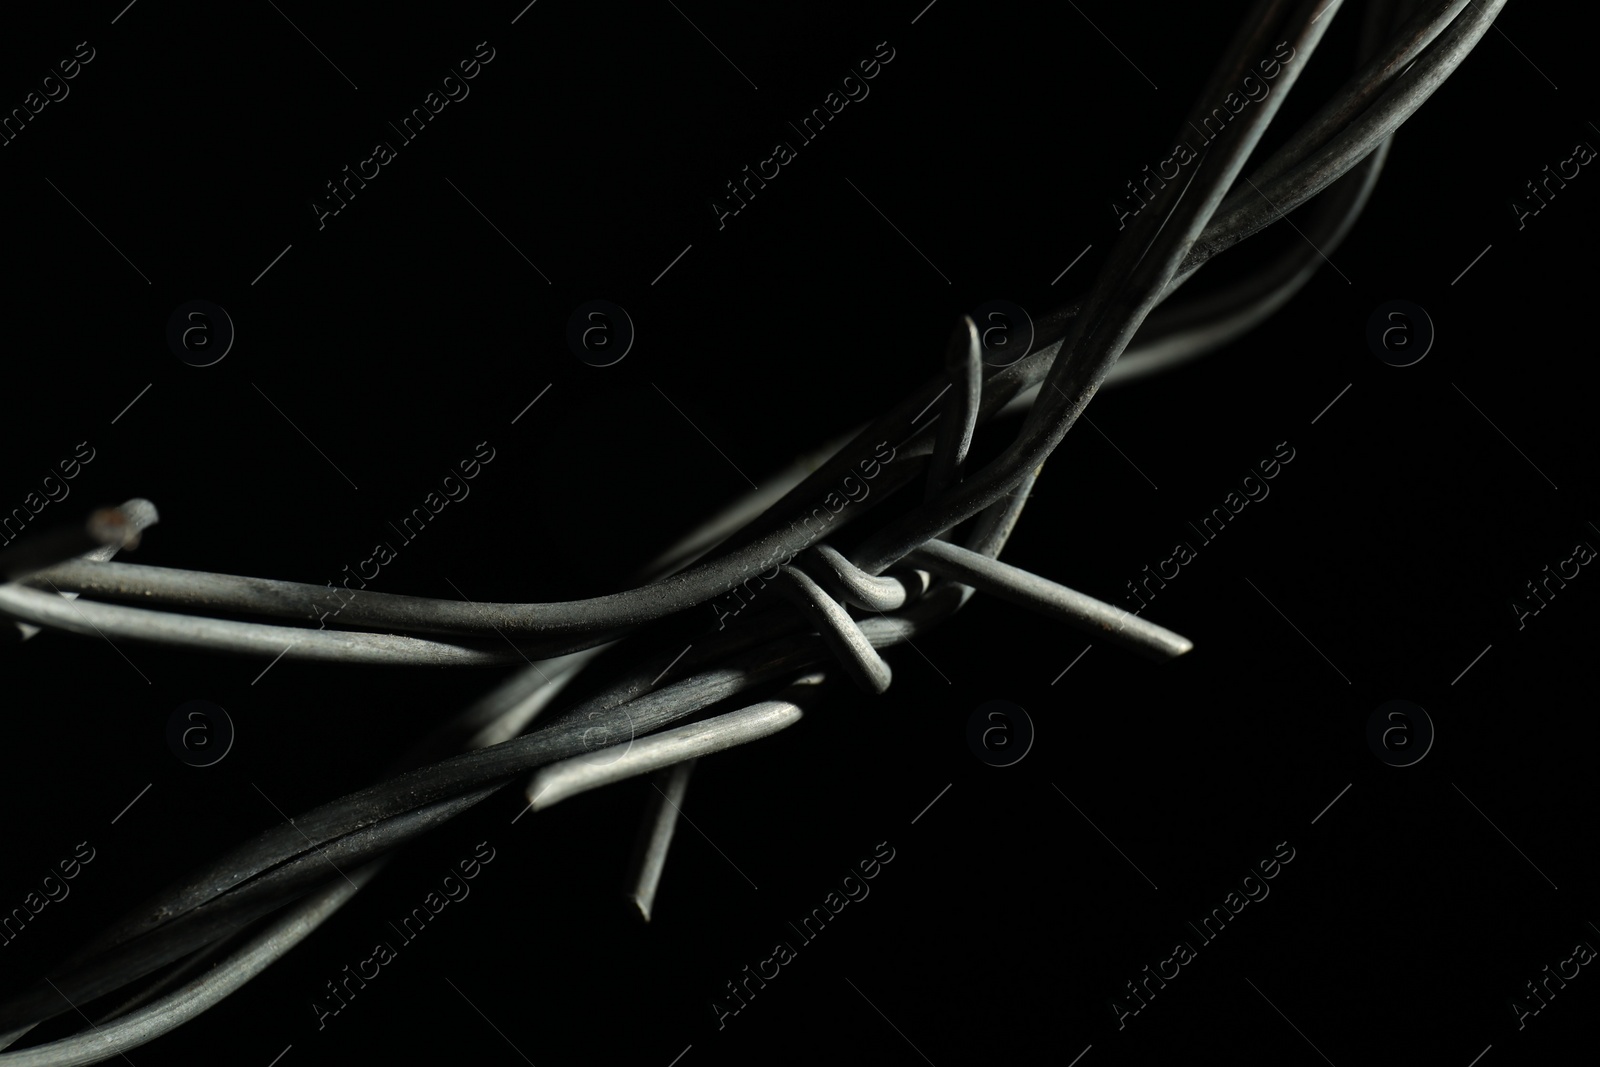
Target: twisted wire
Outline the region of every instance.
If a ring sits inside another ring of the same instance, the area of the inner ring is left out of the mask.
[[[1218,136],[1189,177],[1133,223],[1089,296],[1038,320],[1039,350],[1007,368],[981,367],[970,318],[958,325],[941,373],[873,423],[765,511],[686,570],[637,589],[587,600],[542,604],[473,604],[362,592],[341,614],[341,624],[468,638],[503,632],[517,650],[357,630],[320,631],[70,600],[39,589],[308,622],[317,586],[82,559],[37,569],[59,546],[4,574],[0,615],[69,632],[93,633],[101,621],[118,636],[224,651],[277,654],[287,640],[294,658],[467,666],[539,655],[564,683],[604,647],[642,625],[709,602],[764,572],[778,558],[776,595],[734,629],[714,631],[681,666],[687,675],[658,689],[653,664],[634,667],[534,732],[517,736],[560,686],[535,686],[529,666],[411,754],[410,768],[264,833],[158,894],[52,972],[51,980],[0,1005],[0,1047],[77,1000],[101,996],[238,935],[276,910],[290,907],[205,974],[141,1007],[151,985],[98,1030],[0,1057],[0,1067],[93,1062],[149,1040],[215,1004],[305,936],[371,879],[394,848],[500,792],[517,775],[535,771],[527,791],[549,803],[629,774],[649,773],[769,735],[800,719],[821,665],[834,662],[867,691],[882,692],[892,676],[880,653],[947,619],[977,590],[1007,599],[1161,659],[1193,647],[1170,631],[998,560],[1042,465],[1118,362],[1180,358],[1238,334],[1291,296],[1317,266],[1297,248],[1293,273],[1266,272],[1221,294],[1153,314],[1206,261],[1338,182],[1316,211],[1316,227],[1336,244],[1367,200],[1391,136],[1476,46],[1505,0],[1448,0],[1423,7],[1385,37],[1390,12],[1370,4],[1358,74],[1247,179],[1243,167],[1294,80]],[[796,515],[876,441],[901,440],[878,500],[851,507],[852,523],[920,475],[924,500],[847,553],[821,542],[824,532],[795,526]],[[1214,90],[1256,56],[1260,42],[1284,34],[1309,58],[1338,6],[1263,0],[1211,77]],[[1038,391],[1014,443],[980,471],[966,471],[966,455],[976,430]],[[790,689],[692,724],[702,711],[788,678]],[[597,734],[623,751],[611,765],[584,760]],[[356,865],[349,879],[328,879],[319,853]],[[911,424],[948,387],[937,419]],[[964,547],[944,538],[971,519]]]

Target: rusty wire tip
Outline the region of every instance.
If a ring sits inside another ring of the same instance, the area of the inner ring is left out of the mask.
[[[89,518],[86,529],[89,535],[101,546],[113,545],[122,549],[133,549],[138,546],[140,539],[140,531],[120,508],[103,508],[94,512]]]
[[[120,506],[95,509],[82,524],[52,529],[23,538],[20,542],[0,552],[0,580],[9,582],[21,580],[62,562],[79,557],[98,562],[108,561],[119,549],[132,549],[138,545],[142,531],[157,520],[155,508],[149,501],[136,498]]]

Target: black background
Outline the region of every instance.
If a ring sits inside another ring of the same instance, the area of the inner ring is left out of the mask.
[[[1595,179],[1585,170],[1520,231],[1509,201],[1582,139],[1597,144],[1591,62],[1559,17],[1513,2],[1459,71],[1400,132],[1374,198],[1350,237],[1290,306],[1230,348],[1151,381],[1105,390],[1049,462],[1004,558],[1111,602],[1283,441],[1295,459],[1144,613],[1196,642],[1182,660],[1153,667],[1064,627],[981,595],[939,630],[889,653],[894,685],[879,699],[833,684],[830,700],[781,736],[701,762],[649,926],[621,902],[624,869],[648,783],[636,778],[523,819],[512,791],[416,844],[311,938],[223,1004],[129,1057],[138,1062],[330,1063],[389,1054],[503,1063],[988,1062],[1125,1063],[1248,1052],[1278,1064],[1541,1061],[1582,1034],[1598,1003],[1588,967],[1520,1031],[1508,1001],[1600,930],[1591,824],[1596,588],[1588,567],[1519,630],[1510,598],[1584,539],[1598,546],[1589,378]],[[422,596],[545,602],[611,593],[705,517],[931,378],[957,316],[997,297],[1041,313],[1084,292],[1113,247],[1122,183],[1159,159],[1247,5],[983,5],[719,4],[386,6],[202,5],[141,0],[6,19],[0,104],[9,111],[85,39],[96,56],[0,155],[7,270],[5,510],[86,440],[96,456],[38,527],[142,495],[162,516],[129,561],[324,583],[354,564],[483,440],[496,459],[372,586]],[[10,910],[84,839],[97,858],[0,956],[7,989],[34,978],[138,899],[289,814],[369,784],[407,745],[507,672],[371,669],[249,659],[49,633],[5,651],[2,908]],[[483,840],[497,853],[462,900],[320,1030],[310,1003]],[[720,231],[709,201],[885,40],[895,57],[826,131]],[[1270,889],[1121,1030],[1110,1004],[1281,841],[1295,852]],[[883,841],[896,858],[721,1031],[709,1003]],[[495,53],[478,78],[321,230],[309,205],[484,40]],[[190,698],[219,702],[239,729],[223,763],[191,769],[166,750],[166,718]],[[1348,76],[1360,10],[1342,11],[1280,114],[1273,145]],[[627,308],[638,339],[620,364],[586,367],[563,341],[569,314],[597,296]],[[1397,298],[1424,306],[1439,336],[1421,364],[1387,367],[1363,340],[1372,309]],[[191,368],[164,343],[171,310],[196,297],[227,308],[238,338],[222,363]],[[1425,707],[1438,735],[1420,764],[1386,767],[1365,741],[1372,709],[1396,697]],[[1023,706],[1038,734],[1025,760],[997,770],[967,748],[968,715],[993,698]],[[1300,237],[1280,224],[1211,263],[1192,286],[1238,278]]]

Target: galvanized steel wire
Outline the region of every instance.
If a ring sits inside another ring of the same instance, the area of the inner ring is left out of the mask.
[[[534,604],[472,603],[362,591],[339,612],[338,629],[312,629],[317,585],[108,561],[155,519],[149,502],[135,501],[68,534],[7,550],[0,614],[23,625],[229,653],[402,666],[528,665],[410,753],[394,775],[266,831],[184,877],[124,917],[29,990],[0,1006],[0,1049],[72,1005],[130,987],[167,965],[232,946],[214,966],[177,987],[150,984],[85,1033],[0,1056],[0,1067],[97,1063],[168,1032],[229,995],[316,928],[370,880],[395,848],[484,801],[527,774],[531,809],[626,776],[679,768],[668,784],[681,800],[689,762],[786,729],[827,693],[820,679],[836,667],[868,692],[883,693],[893,674],[880,653],[942,623],[978,591],[1029,608],[1161,661],[1193,647],[1183,636],[998,559],[1043,464],[1102,385],[1157,370],[1222,345],[1283,305],[1349,231],[1371,192],[1392,135],[1457,67],[1486,32],[1505,0],[1440,0],[1425,4],[1368,6],[1357,73],[1279,149],[1246,174],[1252,153],[1304,64],[1287,69],[1276,93],[1243,112],[1209,144],[1184,183],[1174,182],[1126,230],[1089,294],[1036,320],[1036,351],[1006,368],[981,365],[974,322],[960,321],[937,373],[690,567],[634,589],[579,601]],[[593,657],[646,624],[704,606],[750,584],[776,586],[737,626],[717,628],[678,655],[649,644],[607,685],[526,734],[522,732]],[[1198,117],[1276,40],[1287,39],[1308,59],[1339,8],[1340,0],[1262,0],[1238,33],[1195,105]],[[1209,260],[1326,191],[1309,214],[1309,236],[1262,272],[1208,297],[1162,305]],[[896,451],[874,486],[885,489],[812,529],[817,501],[885,441]],[[639,850],[646,914],[671,833],[672,813],[652,809]],[[847,525],[866,527],[885,498],[910,485],[920,502],[846,552],[825,541]],[[1004,410],[1028,410],[1015,439],[996,458],[973,470],[969,446]],[[607,763],[582,759],[599,747],[615,754]],[[327,877],[330,858],[349,876]],[[912,423],[937,402],[937,418]],[[277,622],[212,618],[214,612]]]

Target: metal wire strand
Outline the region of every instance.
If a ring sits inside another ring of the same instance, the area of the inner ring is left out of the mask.
[[[1341,89],[1292,135],[1282,148],[1249,175],[1249,182],[1259,187],[1276,179],[1346,128],[1403,73],[1405,68],[1455,20],[1470,0],[1435,0],[1414,13],[1406,23],[1393,33],[1381,53],[1370,56],[1370,49],[1363,49],[1363,62]],[[1368,22],[1385,17],[1385,5],[1368,3]]]
[[[1287,304],[1336,253],[1367,203],[1389,151],[1391,139],[1384,139],[1374,151],[1343,176],[1311,206],[1313,214],[1293,243],[1271,263],[1242,281],[1195,300],[1165,304],[1151,314],[1135,339],[1152,336],[1146,343],[1130,345],[1108,373],[1102,387],[1124,384],[1166,371],[1218,349],[1243,336]],[[1012,406],[1026,406],[1038,392],[1036,387],[1019,396]]]
[[[532,776],[525,788],[531,810],[535,812],[592,789],[767,737],[798,722],[803,714],[801,706],[789,700],[773,699],[606,749],[550,764]]]
[[[358,831],[283,865],[266,877],[191,910],[163,926],[159,934],[133,938],[97,953],[91,961],[77,965],[70,961],[54,969],[53,973],[0,1006],[0,1029],[47,1020],[145,976],[269,914],[327,879],[329,872],[338,873],[342,860],[352,867],[455,817],[497,791],[498,786],[490,786],[406,813]]]
[[[1200,243],[1208,258],[1251,236],[1326,187],[1332,180],[1345,172],[1409,119],[1454,71],[1478,43],[1504,5],[1506,0],[1484,0],[1470,4],[1425,48],[1403,77],[1394,80],[1371,106],[1322,147],[1297,162],[1259,190],[1245,188],[1229,196],[1214,216],[1218,232],[1205,235]]]
[[[87,601],[74,602],[18,584],[0,586],[0,612],[16,619],[77,634],[206,649],[211,651],[284,658],[293,660],[427,667],[490,666],[526,660],[529,653],[503,644],[476,647],[393,634],[287,627],[179,614]]]
[[[386,857],[349,872],[348,880],[337,879],[277,919],[213,969],[145,1008],[137,1009],[116,1020],[41,1046],[0,1054],[0,1067],[80,1067],[107,1059],[147,1043],[183,1025],[231,995],[310,934],[364,887],[386,863]]]

